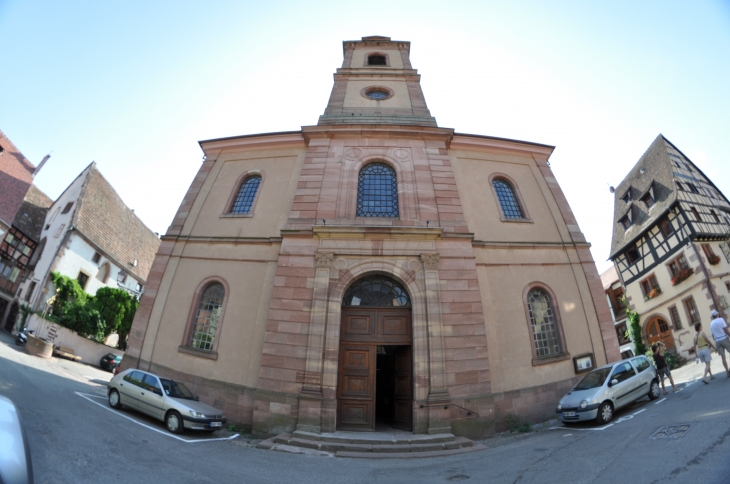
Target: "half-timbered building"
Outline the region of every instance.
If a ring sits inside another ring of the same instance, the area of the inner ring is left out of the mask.
[[[692,327],[696,322],[709,323],[711,309],[727,310],[730,297],[730,281],[722,281],[730,272],[730,249],[728,242],[730,223],[730,205],[727,199],[701,170],[669,140],[659,135],[615,191],[615,204],[611,259],[614,263],[623,283],[628,307],[640,314],[645,341],[652,343],[660,340],[684,358],[692,356],[694,331]]]

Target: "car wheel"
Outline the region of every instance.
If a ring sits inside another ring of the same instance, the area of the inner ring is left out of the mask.
[[[651,383],[650,390],[648,395],[650,400],[654,400],[660,397],[660,392],[659,383],[655,380],[654,379]]]
[[[167,429],[172,433],[177,434],[181,434],[183,431],[183,420],[181,416],[177,411],[170,410],[167,415],[165,421]]]
[[[115,409],[120,409],[122,406],[120,398],[120,396],[117,390],[111,390],[108,397],[109,403],[110,406]]]
[[[601,424],[606,424],[612,419],[613,415],[613,405],[609,402],[604,402],[598,409],[597,421]]]

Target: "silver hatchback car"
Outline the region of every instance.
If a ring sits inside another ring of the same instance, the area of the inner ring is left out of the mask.
[[[184,429],[207,431],[211,432],[221,429],[226,422],[222,411],[199,401],[184,384],[146,372],[135,369],[127,369],[114,376],[108,384],[108,400],[111,407],[116,409],[127,406],[163,421],[170,432],[177,434],[182,433]]]
[[[639,356],[609,364],[591,371],[560,400],[556,411],[563,422],[568,423],[595,419],[602,424],[608,423],[613,417],[615,411],[647,395],[652,401],[660,396],[659,384],[655,368],[645,356]]]

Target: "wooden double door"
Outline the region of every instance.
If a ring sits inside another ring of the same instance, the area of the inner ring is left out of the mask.
[[[411,430],[413,413],[412,338],[411,309],[377,308],[343,308],[339,355],[337,402],[337,430],[374,430],[376,421],[404,430]]]
[[[663,342],[667,350],[675,348],[675,342],[669,325],[665,319],[661,317],[656,317],[648,322],[646,332],[647,330],[648,342],[650,345],[659,341]]]

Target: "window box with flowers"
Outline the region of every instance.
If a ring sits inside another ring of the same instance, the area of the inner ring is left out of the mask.
[[[720,261],[720,257],[717,255],[713,254],[708,256],[708,261],[710,265],[717,265]]]
[[[646,302],[647,301],[656,297],[657,297],[662,294],[661,290],[659,288],[655,288],[645,294],[644,298]]]
[[[691,276],[694,272],[695,271],[691,268],[688,268],[680,270],[677,275],[673,277],[672,276],[671,282],[673,286],[675,286]]]

